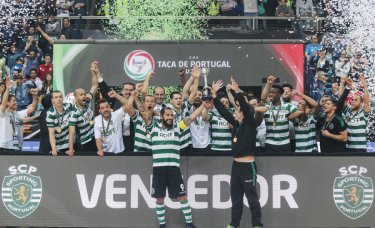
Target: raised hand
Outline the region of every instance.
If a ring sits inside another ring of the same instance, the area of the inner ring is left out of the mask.
[[[239,89],[239,87],[235,80],[234,79],[232,75],[230,81],[231,79],[231,87],[236,93]]]
[[[148,72],[148,73],[146,77],[149,77],[150,78],[155,76],[155,73],[152,71]]]
[[[226,90],[227,92],[231,90],[232,88],[231,89],[231,84],[227,84],[226,86]]]
[[[217,91],[221,89],[223,86],[223,81],[221,80],[217,80],[219,81],[213,82],[212,87],[212,92],[217,93]]]
[[[6,77],[6,88],[10,90],[13,86],[13,82],[12,82],[10,77],[8,77],[10,76]]]
[[[111,98],[116,98],[117,94],[116,91],[112,90],[108,93],[108,96]]]
[[[363,88],[367,86],[366,80],[364,76],[365,75],[360,75],[359,78],[360,82],[359,83],[361,88]]]
[[[139,93],[139,91],[135,90],[134,90],[131,95],[132,96],[134,100],[138,97]]]
[[[201,73],[201,71],[199,67],[200,66],[194,65],[193,69],[192,70],[191,76],[195,79],[199,78]]]
[[[137,83],[136,86],[135,90],[139,92],[140,91],[141,91],[143,87],[143,83]]]
[[[276,81],[276,77],[271,75],[269,76],[268,76],[267,80],[267,84],[272,84]]]
[[[92,72],[96,73],[97,74],[99,72],[98,65],[99,64],[98,61],[93,61],[91,64],[90,68]]]
[[[185,76],[185,68],[181,67],[180,67],[178,71],[178,75],[181,77]]]

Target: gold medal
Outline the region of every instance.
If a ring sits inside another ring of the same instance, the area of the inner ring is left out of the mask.
[[[234,143],[238,142],[237,141],[237,137],[234,137],[233,140]]]
[[[93,125],[94,123],[93,119],[92,121],[91,119],[89,122],[90,125]]]
[[[151,134],[149,132],[147,135],[146,133],[146,138],[149,139],[151,138]]]
[[[61,133],[62,131],[63,130],[59,127],[56,127],[55,129],[57,133]]]

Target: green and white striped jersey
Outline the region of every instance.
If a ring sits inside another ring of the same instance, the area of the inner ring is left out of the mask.
[[[179,122],[190,115],[190,110],[192,106],[189,102],[190,101],[185,101],[182,106],[182,110],[181,113],[176,112],[173,108],[174,122],[174,123],[178,123]],[[181,149],[183,149],[190,145],[192,143],[191,140],[191,136],[189,128],[188,130],[182,132],[181,141],[182,139],[181,145]]]
[[[367,125],[368,121],[369,113],[367,113],[362,109],[356,112],[353,111],[350,106],[347,105],[344,110],[343,115],[347,123],[348,139],[346,146],[346,148],[355,149],[366,149],[367,145]]]
[[[133,123],[135,135],[134,136],[134,152],[150,152],[151,148],[151,139],[146,137],[147,136],[149,132],[147,129],[146,125],[138,110],[135,110],[135,112],[134,116],[131,116]]]
[[[280,145],[285,145],[290,143],[289,135],[289,122],[287,118],[289,115],[297,110],[295,106],[291,104],[287,103],[282,104],[279,106],[273,106],[270,102],[266,106],[269,110],[264,114],[264,118],[266,125],[266,144],[275,145],[275,146]]]
[[[81,145],[85,144],[92,140],[94,137],[94,114],[91,108],[91,100],[90,100],[86,102],[86,106],[84,109],[80,109],[76,104],[74,105],[71,117],[70,116],[69,126],[76,126],[76,132],[77,138],[79,141]]]
[[[209,120],[211,127],[211,136],[212,140],[211,145],[211,149],[217,151],[229,151],[231,150],[232,140],[232,136],[231,129],[228,122],[218,114],[217,116],[213,111],[209,112]]]
[[[73,105],[69,103],[64,103],[63,106],[63,112],[62,114],[58,113],[54,107],[53,105],[47,112],[46,122],[48,128],[52,128],[55,130],[55,134],[56,146],[58,150],[69,148],[69,121],[72,114],[73,109]]]
[[[296,148],[295,152],[310,152],[317,151],[316,134],[316,124],[318,119],[317,115],[310,114],[307,118],[307,120],[302,122],[299,118],[294,121],[295,132],[296,144]]]
[[[188,131],[189,128],[183,129],[180,128],[178,123],[174,123],[173,128],[169,129],[163,127],[161,122],[154,121],[148,128],[151,134],[151,148],[153,156],[153,167],[172,166],[180,167],[180,152],[183,134],[183,132]]]

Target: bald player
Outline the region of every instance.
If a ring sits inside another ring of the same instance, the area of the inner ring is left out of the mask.
[[[91,103],[95,93],[97,92],[98,86],[97,74],[98,72],[98,62],[94,61],[91,65],[91,69],[92,77],[90,93],[86,94],[85,90],[81,88],[76,89],[74,93],[75,102],[71,116],[69,122],[69,149],[67,153],[71,156],[75,154],[80,155],[89,154],[96,155],[97,148],[96,147],[94,135],[94,114],[92,110]]]

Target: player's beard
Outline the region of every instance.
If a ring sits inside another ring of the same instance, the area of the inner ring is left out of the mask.
[[[165,127],[169,129],[172,129],[173,125],[173,119],[170,125],[167,120],[162,119],[162,122]]]
[[[196,99],[193,104],[195,108],[197,108],[201,106],[202,102],[202,100],[200,99]]]

